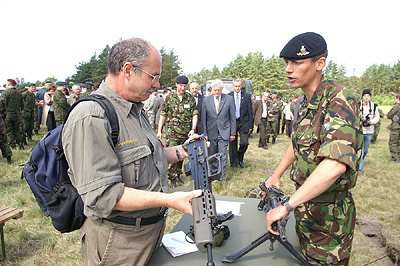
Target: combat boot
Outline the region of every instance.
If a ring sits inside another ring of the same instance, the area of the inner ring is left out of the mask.
[[[33,142],[32,135],[28,135],[27,139],[28,139],[29,142]],[[26,143],[25,145],[27,145]]]
[[[19,149],[20,147],[20,150],[24,150],[24,145],[21,141],[20,145]]]
[[[23,145],[28,145],[26,139],[27,138],[23,138],[23,142],[22,140]]]
[[[269,138],[266,138],[266,143],[269,143]]]
[[[11,156],[7,157],[7,162],[8,164],[12,164],[13,162],[11,158]]]
[[[38,130],[34,130],[36,136],[37,134],[38,136]]]
[[[272,140],[272,144],[275,144],[276,142],[276,138],[273,138]]]

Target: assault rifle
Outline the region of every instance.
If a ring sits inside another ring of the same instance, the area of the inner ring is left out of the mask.
[[[229,229],[225,225],[223,229],[218,225],[233,218],[234,215],[230,212],[221,216],[217,216],[215,199],[212,193],[212,189],[211,182],[220,178],[222,173],[221,154],[218,153],[208,157],[208,151],[205,138],[202,134],[199,139],[193,139],[183,145],[187,148],[189,162],[184,165],[184,171],[187,176],[192,176],[192,183],[188,186],[193,190],[201,189],[204,193],[199,197],[192,199],[194,230],[195,241],[197,248],[202,252],[208,254],[208,259],[207,266],[214,266],[212,254],[212,247],[220,245],[222,234],[222,241],[230,236]],[[216,243],[214,236],[215,234],[219,235],[220,240]]]
[[[270,246],[269,250],[271,251],[275,250],[273,245],[276,240],[284,246],[302,265],[306,266],[310,266],[306,260],[296,251],[287,239],[285,227],[288,219],[288,217],[284,219],[271,224],[274,231],[279,231],[279,236],[272,234],[268,231],[253,241],[247,246],[233,255],[222,255],[222,262],[232,263],[248,253],[263,243],[267,240],[270,240]],[[261,182],[259,186],[265,192],[266,196],[265,198],[261,200],[257,207],[257,209],[261,211],[265,209],[267,212],[271,209],[278,207],[280,204],[284,203],[287,198],[281,199],[284,195],[283,191],[271,185],[269,189],[267,189],[264,182]]]

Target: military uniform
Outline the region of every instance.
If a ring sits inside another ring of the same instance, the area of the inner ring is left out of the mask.
[[[279,128],[279,113],[281,109],[281,102],[277,99],[273,100],[269,98],[268,107],[269,107],[267,119],[266,137],[268,142],[270,135],[272,135],[273,143],[275,143],[275,140],[278,134]],[[268,115],[270,114],[274,115],[271,117]]]
[[[19,131],[19,127],[21,112],[24,108],[23,100],[22,95],[15,87],[10,87],[2,93],[2,97],[4,98],[7,114],[5,122],[9,143],[11,147],[16,147],[16,144],[20,144],[22,147],[22,142],[21,135]]]
[[[168,129],[166,135],[166,143],[167,147],[175,146],[183,143],[188,138],[188,134],[192,128],[192,119],[193,115],[197,115],[198,112],[195,100],[192,94],[185,92],[181,97],[176,93],[170,95],[166,97],[164,105],[160,114],[168,118]],[[175,162],[177,163],[170,164],[168,172],[168,178],[172,180],[181,175],[182,173],[182,161]]]
[[[34,129],[35,116],[35,112],[37,115],[37,111],[35,107],[35,95],[28,91],[24,91],[26,92],[22,93],[24,104],[24,109],[22,113],[22,116],[25,129],[24,133],[25,132],[28,138],[28,140],[32,140],[31,138],[32,134],[32,130]]]
[[[391,155],[391,160],[396,161],[400,161],[400,103],[396,103],[392,108],[387,115],[387,118],[392,120],[390,125],[389,127],[390,131],[389,140],[389,148]]]
[[[374,133],[372,134],[371,143],[372,144],[374,144],[376,142],[377,138],[378,134],[379,135],[381,123],[381,119],[379,119],[379,120],[374,126]],[[378,110],[380,118],[383,118],[384,117],[384,113],[383,113],[382,109],[378,108]]]
[[[67,99],[65,95],[62,91],[57,89],[54,93],[53,99],[54,113],[56,123],[56,127],[57,127],[64,123],[65,118],[70,106],[67,101]]]
[[[5,125],[4,118],[6,114],[5,105],[4,99],[0,96],[0,147],[2,154],[3,157],[6,158],[9,163],[11,162],[12,151],[11,150],[7,140],[6,129]]]
[[[303,184],[324,158],[330,158],[345,164],[347,168],[346,172],[337,179],[335,183],[319,196],[295,208],[296,230],[303,252],[323,265],[334,263],[338,265],[338,261],[345,261],[349,258],[354,231],[356,215],[354,201],[349,190],[355,186],[363,136],[360,127],[359,107],[356,99],[351,91],[332,81],[325,81],[320,83],[313,96],[309,101],[304,98],[300,105],[298,113],[293,124],[292,142],[296,159],[292,166],[291,177],[298,189]]]

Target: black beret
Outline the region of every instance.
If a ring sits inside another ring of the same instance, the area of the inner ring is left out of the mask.
[[[362,97],[363,96],[366,94],[372,95],[371,94],[371,93],[369,89],[364,89],[362,93]]]
[[[176,83],[179,84],[188,84],[189,81],[187,77],[185,76],[180,76],[176,78]]]
[[[291,39],[285,46],[280,53],[280,57],[289,60],[296,60],[309,58],[323,54],[327,51],[327,46],[326,42],[322,36],[316,33],[312,32],[307,32],[298,35]]]

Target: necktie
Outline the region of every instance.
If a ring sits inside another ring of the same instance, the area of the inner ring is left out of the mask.
[[[237,120],[240,116],[240,106],[239,99],[239,95],[237,92],[236,96],[236,100],[235,104],[236,106],[236,110],[235,115]]]
[[[217,99],[216,111],[218,114],[219,109],[220,99],[218,96]]]

